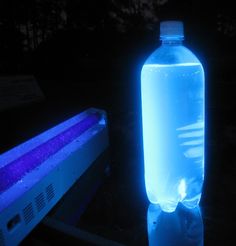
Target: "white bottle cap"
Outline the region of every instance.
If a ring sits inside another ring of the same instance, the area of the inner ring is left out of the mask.
[[[183,39],[184,37],[183,22],[179,21],[164,21],[160,23],[160,39],[172,38],[176,38]]]

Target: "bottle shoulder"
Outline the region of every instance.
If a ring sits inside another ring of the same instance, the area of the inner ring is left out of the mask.
[[[191,50],[182,45],[173,45],[175,46],[167,45],[162,45],[153,52],[147,59],[145,63],[146,65],[149,64],[172,64],[191,63],[199,63],[201,64],[199,60]]]

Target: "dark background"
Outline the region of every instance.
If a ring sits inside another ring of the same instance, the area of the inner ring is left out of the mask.
[[[235,113],[236,103],[235,99],[236,83],[234,75],[235,68],[235,52],[236,22],[233,3],[229,1],[216,1],[130,0],[103,0],[99,1],[91,0],[84,1],[78,0],[9,0],[0,2],[0,76],[27,74],[33,74],[46,97],[43,101],[9,109],[0,113],[0,149],[1,153],[91,106],[106,109],[109,121],[111,164],[111,177],[93,201],[80,225],[95,232],[125,243],[135,244],[145,241],[147,199],[144,190],[140,118],[140,103],[139,88],[141,67],[148,55],[159,46],[159,23],[163,20],[173,19],[182,20],[185,26],[185,43],[200,59],[205,69],[206,77],[206,132],[207,136],[206,176],[201,204],[203,216],[206,245],[233,245],[233,228],[236,228],[235,219],[235,194],[236,163],[235,156],[236,134]],[[94,219],[99,212],[100,218]],[[142,240],[136,235],[143,235]]]

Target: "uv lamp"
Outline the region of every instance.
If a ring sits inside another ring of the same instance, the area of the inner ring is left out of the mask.
[[[6,152],[0,156],[0,246],[13,245],[18,245],[44,217],[92,164],[108,147],[109,143],[108,138],[107,122],[106,113],[102,110],[91,108],[83,112],[56,126],[20,145]]]

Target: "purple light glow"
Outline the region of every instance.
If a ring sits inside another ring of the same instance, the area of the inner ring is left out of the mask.
[[[53,155],[65,146],[81,135],[93,125],[99,122],[100,118],[99,114],[94,113],[72,126],[67,129],[44,143],[31,150],[20,157],[1,168],[0,169],[0,193],[4,192],[23,177],[27,173],[31,171],[37,167],[48,158]]]

